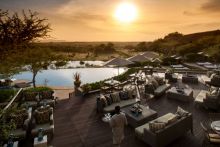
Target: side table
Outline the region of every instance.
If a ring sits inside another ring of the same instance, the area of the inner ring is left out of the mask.
[[[38,137],[35,137],[34,140],[34,147],[47,147],[47,135],[45,135],[44,134],[43,139],[44,140],[38,141]]]

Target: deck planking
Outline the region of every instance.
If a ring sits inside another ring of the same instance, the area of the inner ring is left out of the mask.
[[[60,100],[56,107],[54,115],[55,121],[55,132],[54,137],[51,144],[55,147],[112,147],[112,136],[111,129],[108,124],[103,122],[100,115],[96,111],[96,94],[82,98],[80,97],[76,97],[69,99]],[[207,146],[204,143],[204,134],[200,125],[200,121],[209,120],[208,113],[212,111],[201,108],[195,107],[193,101],[189,103],[186,103],[174,100],[167,99],[165,95],[161,97],[156,99],[152,99],[146,102],[150,107],[150,108],[158,112],[158,117],[170,112],[175,113],[178,106],[180,106],[193,114],[193,129],[194,135],[189,132],[180,138],[168,145],[168,147],[196,147]],[[125,130],[125,138],[121,146],[122,147],[144,147],[148,146],[143,142],[135,138],[134,129],[128,126]],[[201,89],[207,89],[207,87],[201,83],[195,85],[191,84],[186,85],[178,81],[179,85],[191,87],[193,90],[193,94],[195,98],[198,94]],[[213,146],[215,145],[208,145]]]

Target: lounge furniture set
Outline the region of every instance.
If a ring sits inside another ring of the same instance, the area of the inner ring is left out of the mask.
[[[166,84],[163,78],[151,76],[152,77],[148,78],[148,82],[145,86],[145,94],[151,94],[155,97],[159,97],[163,95],[171,86],[170,84]]]
[[[188,88],[183,88],[173,87],[166,92],[166,97],[170,99],[173,99],[185,102],[189,102],[193,100],[193,90]]]
[[[198,77],[194,75],[190,75],[186,74],[187,75],[183,75],[182,78],[182,82],[185,83],[197,84],[198,82]]]
[[[54,92],[53,91],[49,91],[35,92],[24,91],[23,93],[22,100],[22,106],[25,107],[31,107],[35,108],[39,106],[45,105],[49,105],[54,108],[55,106],[56,100],[54,96],[53,95]]]
[[[220,87],[220,76],[219,71],[215,70],[213,71],[208,71],[206,75],[201,76],[202,82],[207,85],[211,86]]]
[[[135,129],[135,134],[137,138],[152,146],[153,147],[162,147],[167,145],[176,139],[182,136],[189,131],[193,132],[193,121],[192,114],[178,107],[177,111],[174,115],[174,113],[170,113],[166,114],[143,125],[136,128]]]
[[[136,97],[136,93],[134,89],[130,89],[132,90],[125,91],[113,92],[109,94],[103,95],[99,95],[101,96],[97,97],[97,112],[107,113],[112,112],[115,110],[115,106],[120,106],[121,108],[135,104],[137,102]]]
[[[165,75],[165,79],[168,80],[169,83],[176,83],[178,78],[178,76],[174,73],[170,72],[166,72]]]
[[[10,122],[14,122],[16,127],[11,133],[13,136],[13,141],[17,140],[20,141],[24,139],[30,135],[34,138],[37,138],[40,130],[41,129],[44,136],[46,135],[49,141],[52,139],[54,132],[54,127],[53,110],[55,106],[55,100],[53,96],[52,97],[53,92],[51,91],[39,92],[37,95],[36,92],[29,92],[23,91],[23,95],[22,93],[20,99],[21,104],[18,104],[18,110],[16,110],[16,112],[11,114],[6,120]]]
[[[97,99],[97,111],[104,113],[110,113],[114,111],[115,106],[121,106],[121,111],[125,113],[129,125],[135,129],[135,135],[137,138],[154,147],[161,147],[167,145],[176,139],[182,136],[189,131],[193,132],[193,123],[192,114],[186,111],[179,107],[178,108],[176,113],[169,113],[163,116],[159,117],[157,116],[157,112],[153,110],[148,106],[140,105],[136,98],[136,93],[128,90],[129,91],[125,91],[115,92],[105,95],[100,95]],[[178,97],[182,101],[189,101],[192,99],[193,91],[186,89],[187,95],[182,95],[179,97],[180,94],[175,91],[173,91],[175,87],[170,89],[171,86],[170,84],[167,84],[162,80],[157,77],[150,76],[152,77],[148,79],[148,84],[145,85],[145,94],[152,94],[157,97],[158,97],[166,93],[167,90],[176,94],[171,93],[171,98]],[[108,118],[102,120],[109,120],[109,115]],[[139,108],[140,112],[135,109]]]
[[[205,90],[201,90],[200,92],[195,99],[195,105],[200,106],[202,106],[208,109],[217,110],[220,108],[220,92],[219,88],[213,88],[215,89],[211,89],[210,91]]]

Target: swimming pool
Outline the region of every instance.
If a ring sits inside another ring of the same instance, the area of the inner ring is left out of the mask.
[[[73,86],[73,74],[77,72],[80,73],[81,77],[82,84],[95,82],[109,78],[118,75],[118,68],[74,68],[72,69],[53,69],[43,70],[37,74],[36,79],[36,84],[39,85],[43,85],[45,84],[45,80],[48,80],[47,85],[52,86]],[[32,73],[28,71],[24,71],[26,72],[22,72],[13,76],[13,78],[18,79],[26,79],[32,81]],[[119,74],[124,73],[122,72],[126,71],[126,68],[119,68]]]

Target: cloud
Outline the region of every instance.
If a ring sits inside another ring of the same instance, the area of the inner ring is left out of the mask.
[[[2,9],[10,9],[14,10],[23,9],[46,9],[50,8],[57,7],[64,4],[69,2],[70,1],[77,1],[75,0],[0,0],[0,5]]]
[[[213,12],[220,12],[220,0],[208,0],[206,3],[202,4],[201,9],[201,10]]]

